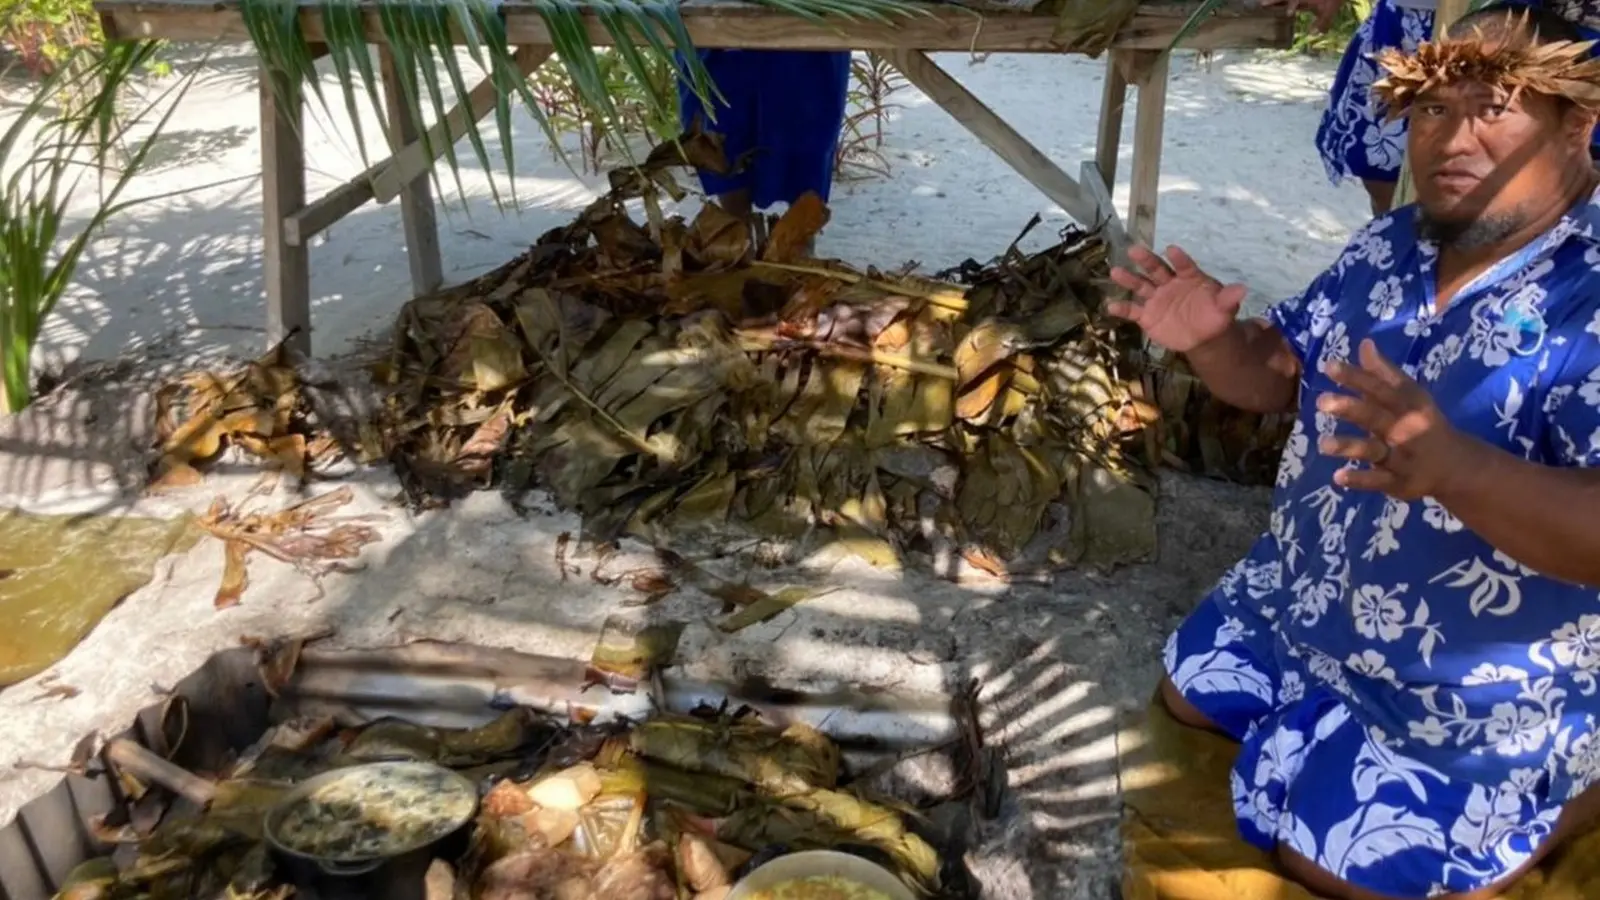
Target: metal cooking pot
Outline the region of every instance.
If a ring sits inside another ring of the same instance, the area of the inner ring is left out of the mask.
[[[788,880],[814,876],[834,876],[846,879],[882,893],[892,900],[917,900],[912,891],[889,870],[857,855],[831,850],[813,850],[786,854],[758,867],[735,885],[725,900],[750,900],[759,891],[770,889]]]
[[[426,872],[435,856],[457,856],[464,848],[467,827],[477,814],[478,792],[472,780],[450,769],[424,762],[390,761],[347,767],[322,773],[296,785],[265,815],[263,833],[276,858],[302,895],[317,900],[343,900],[347,898],[382,898],[386,900],[419,900],[423,897]],[[323,857],[301,851],[285,844],[278,833],[284,816],[294,804],[333,783],[364,772],[375,781],[423,774],[436,778],[473,801],[465,815],[440,827],[437,835],[410,846],[400,846],[384,856],[356,859]]]

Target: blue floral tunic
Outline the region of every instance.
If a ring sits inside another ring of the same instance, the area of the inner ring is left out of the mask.
[[[1318,394],[1340,390],[1325,374],[1331,360],[1351,360],[1364,337],[1426,387],[1455,426],[1520,457],[1549,466],[1600,466],[1600,199],[1589,198],[1538,240],[1464,288],[1441,314],[1435,311],[1436,246],[1415,238],[1412,206],[1372,222],[1302,295],[1268,312],[1304,364],[1298,418],[1280,464],[1270,529],[1175,634],[1167,647],[1167,672],[1186,698],[1245,744],[1233,776],[1236,806],[1244,836],[1265,847],[1284,843],[1341,877],[1378,892],[1404,897],[1478,889],[1512,872],[1548,833],[1562,805],[1599,778],[1600,587],[1574,585],[1539,575],[1487,544],[1431,497],[1415,503],[1335,486],[1332,474],[1348,462],[1316,452],[1318,438],[1357,430],[1315,409]]]

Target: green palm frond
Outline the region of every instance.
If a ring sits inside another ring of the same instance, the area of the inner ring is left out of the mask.
[[[8,173],[0,187],[0,413],[21,410],[30,399],[30,367],[32,352],[45,322],[67,290],[84,251],[109,219],[145,198],[124,201],[122,194],[143,165],[195,77],[192,72],[134,111],[118,110],[124,88],[148,66],[157,48],[156,42],[137,42],[79,50],[40,85],[33,99],[21,108],[0,135],[0,172]],[[98,178],[97,199],[85,220],[71,216],[80,186],[91,174]],[[86,98],[87,105],[54,117],[47,111],[52,100],[63,95]],[[112,161],[118,147],[136,147],[119,164]],[[151,125],[142,141],[131,141],[133,133]],[[78,233],[63,242],[67,230],[75,225]]]
[[[457,54],[464,53],[495,87],[494,124],[506,173],[514,175],[511,100],[519,101],[545,133],[560,158],[570,166],[556,129],[516,66],[499,10],[488,0],[385,0],[375,4],[382,34],[397,72],[397,97],[390,100],[416,121],[443,121],[449,105],[469,92]],[[674,75],[712,111],[723,98],[700,59],[675,0],[534,0],[532,7],[549,32],[554,61],[567,73],[575,98],[609,144],[629,154],[624,121],[610,92],[596,49],[591,45],[586,18],[592,15],[608,35],[617,61],[645,91],[643,103],[651,117],[668,118],[676,99],[651,75],[664,59]],[[319,0],[324,40],[364,166],[372,166],[357,93],[363,93],[387,134],[389,127],[367,38],[361,0]],[[300,0],[241,0],[241,16],[266,69],[278,73],[271,89],[282,93],[305,85],[331,122],[333,111],[321,85],[310,47],[299,26]],[[929,11],[929,6],[916,0],[754,0],[760,5],[814,21],[890,21]],[[487,176],[497,208],[503,204],[491,170],[489,147],[476,121],[468,121],[462,132],[446,134],[440,147],[420,128],[426,151],[448,167],[459,195],[463,191],[455,143],[464,137]],[[434,183],[443,188],[435,166]]]

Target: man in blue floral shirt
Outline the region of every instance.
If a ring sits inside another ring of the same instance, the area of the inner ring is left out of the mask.
[[[1109,310],[1140,325],[1153,341],[1183,354],[1218,397],[1247,409],[1300,413],[1281,460],[1270,530],[1178,629],[1167,646],[1161,696],[1176,718],[1242,742],[1231,783],[1239,826],[1248,841],[1275,852],[1288,873],[1319,894],[1348,899],[1494,896],[1600,812],[1600,353],[1600,185],[1588,151],[1600,105],[1600,69],[1559,16],[1492,9],[1476,13],[1438,44],[1384,56],[1383,100],[1407,116],[1419,203],[1372,221],[1303,295],[1273,308],[1264,321],[1235,319],[1246,289],[1209,278],[1179,248],[1132,254],[1140,273],[1119,269],[1112,276],[1134,296]]]

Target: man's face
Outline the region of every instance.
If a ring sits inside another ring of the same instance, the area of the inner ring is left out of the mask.
[[[1492,244],[1518,231],[1538,210],[1537,203],[1561,195],[1575,165],[1589,166],[1588,143],[1593,120],[1576,108],[1562,105],[1550,97],[1525,92],[1515,97],[1478,83],[1456,83],[1431,90],[1417,97],[1410,110],[1409,147],[1417,196],[1427,225],[1445,242],[1468,246]]]

